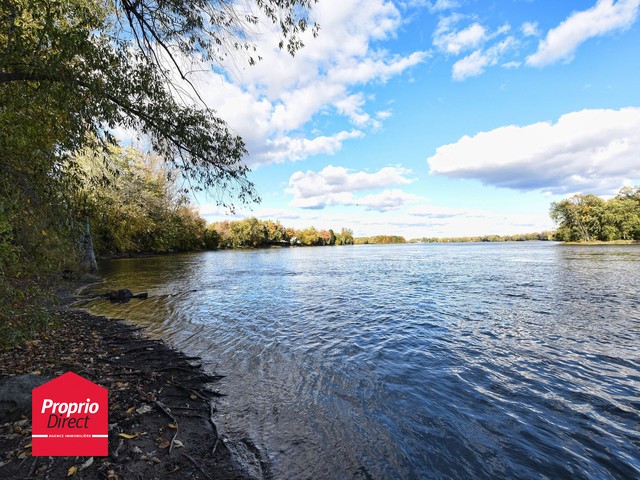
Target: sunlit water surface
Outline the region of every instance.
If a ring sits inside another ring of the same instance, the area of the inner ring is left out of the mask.
[[[228,396],[221,399],[217,419],[226,436],[240,444],[255,445],[269,465],[267,475],[276,479],[423,478],[640,478],[640,248],[633,246],[565,246],[543,243],[325,247],[215,252],[107,262],[100,266],[108,281],[98,289],[119,288],[150,292],[148,300],[119,304],[97,301],[89,305],[93,312],[129,320],[191,355],[200,355],[208,371],[228,375],[218,386]]]

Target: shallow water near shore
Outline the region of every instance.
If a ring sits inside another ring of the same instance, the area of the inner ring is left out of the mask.
[[[201,356],[206,369],[228,376],[218,385],[225,394],[219,405],[221,427],[230,438],[254,444],[271,464],[269,474],[275,478],[389,478],[640,478],[640,246],[566,246],[538,242],[497,244],[427,244],[384,246],[355,246],[229,251],[110,261],[99,265],[106,282],[100,289],[122,288],[149,292],[149,298],[116,305],[100,299],[87,305],[93,313],[122,318],[146,327],[151,335],[165,339],[190,355]]]

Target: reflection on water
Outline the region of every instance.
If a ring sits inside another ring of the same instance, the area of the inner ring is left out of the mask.
[[[108,283],[102,287],[149,291],[149,299],[120,305],[98,300],[89,305],[94,312],[128,319],[189,353],[201,356],[209,370],[228,375],[220,387],[227,395],[220,404],[219,421],[228,436],[253,442],[270,461],[274,478],[640,478],[640,298],[640,248],[632,246],[592,247],[519,244],[496,244],[367,246],[228,251],[109,262],[101,266]]]

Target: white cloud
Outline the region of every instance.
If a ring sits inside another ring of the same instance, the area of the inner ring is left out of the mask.
[[[482,50],[476,50],[476,51],[460,60],[455,63],[452,68],[452,77],[454,80],[461,81],[469,77],[477,76],[483,73],[486,67],[490,65],[492,61]]]
[[[405,7],[427,7],[431,13],[435,13],[456,8],[460,6],[460,1],[454,0],[437,0],[434,2],[427,0],[410,0],[406,2],[400,2]]]
[[[408,193],[398,189],[391,189],[375,194],[371,194],[357,197],[352,192],[331,193],[319,196],[305,197],[297,197],[293,199],[290,205],[296,207],[315,210],[333,206],[352,206],[363,207],[368,211],[386,212],[392,210],[396,210],[408,204],[419,203],[425,201],[423,197],[413,194]]]
[[[204,217],[216,217],[220,216],[231,215],[231,211],[228,208],[222,207],[216,204],[208,203],[200,204],[196,206],[199,214]]]
[[[255,33],[255,43],[263,60],[253,67],[239,67],[245,60],[237,57],[229,75],[198,68],[191,78],[197,85],[206,104],[215,109],[218,115],[226,120],[234,132],[243,137],[251,154],[247,161],[252,166],[272,163],[301,160],[311,155],[332,154],[339,151],[344,141],[362,137],[369,131],[379,128],[384,118],[368,108],[371,98],[363,95],[359,88],[370,82],[385,82],[427,59],[427,52],[416,51],[403,55],[394,55],[376,46],[374,42],[394,37],[403,22],[400,13],[393,3],[387,0],[357,0],[346,2],[339,0],[324,0],[313,6],[312,14],[321,27],[320,36],[314,39],[308,31],[302,38],[306,46],[293,57],[279,49],[274,34],[265,28],[270,24],[266,19],[260,22],[260,31]],[[330,125],[314,136],[309,136],[310,122],[323,113],[336,114],[351,123],[355,130],[336,130]]]
[[[606,34],[610,32],[627,28],[636,21],[640,4],[640,0],[620,0],[616,2],[612,0],[598,0],[595,6],[590,9],[573,13],[559,25],[548,32],[545,38],[540,41],[537,51],[526,59],[527,66],[541,67],[555,63],[562,60],[569,61],[573,59],[574,53],[578,47],[588,39]]]
[[[487,38],[487,32],[485,28],[478,23],[474,23],[460,30],[455,29],[456,24],[465,17],[458,14],[454,14],[447,17],[441,18],[435,31],[433,37],[433,44],[441,51],[456,55],[481,45]]]
[[[292,193],[295,197],[306,198],[333,193],[352,192],[386,187],[391,185],[408,184],[413,183],[413,179],[407,177],[412,171],[398,166],[391,166],[385,167],[373,173],[362,171],[355,171],[342,167],[329,165],[319,172],[307,171],[306,173],[299,171],[291,175],[287,192]]]
[[[437,0],[431,4],[431,8],[433,12],[441,11],[458,7],[461,3],[459,1],[451,0]]]
[[[284,135],[279,136],[273,139],[268,139],[265,144],[262,151],[258,150],[258,155],[260,159],[261,163],[280,163],[286,161],[297,161],[313,155],[326,154],[332,155],[338,152],[342,147],[342,143],[346,140],[351,139],[362,138],[365,134],[358,130],[352,130],[350,131],[343,131],[331,136],[317,136],[313,138],[300,137],[300,138]]]
[[[399,190],[386,190],[379,194],[373,194],[357,198],[352,194],[359,191],[379,189],[394,185],[410,184],[415,180],[408,177],[411,171],[399,166],[389,166],[372,173],[361,171],[353,171],[345,168],[330,165],[318,172],[309,171],[305,172],[299,171],[291,175],[289,182],[289,188],[285,191],[294,196],[290,205],[303,208],[322,208],[334,205],[358,205],[377,210],[388,210],[409,203],[417,201],[418,197]]]
[[[618,110],[584,110],[563,115],[556,123],[540,122],[522,127],[510,125],[471,136],[464,136],[455,143],[442,146],[427,160],[431,173],[455,178],[476,179],[488,185],[526,191],[536,190],[547,191],[557,194],[582,191],[599,194],[613,193],[627,180],[640,178],[640,108],[631,107]]]
[[[386,190],[378,194],[374,194],[368,195],[351,200],[351,203],[345,203],[345,205],[354,205],[366,207],[366,210],[374,210],[384,212],[392,210],[396,210],[405,205],[413,203],[423,202],[425,199],[417,195],[411,194],[398,189],[394,189],[392,190]]]
[[[493,31],[476,22],[472,23],[461,29],[456,26],[468,17],[457,12],[440,19],[433,35],[433,44],[441,52],[458,56],[470,50],[474,50],[453,64],[452,71],[452,79],[459,81],[484,73],[487,67],[496,65],[505,55],[509,51],[519,44],[513,35],[506,35],[511,31],[511,27],[507,22]],[[501,36],[503,40],[496,40]]]
[[[521,30],[524,36],[538,36],[541,34],[540,33],[537,22],[526,22],[521,25]]]
[[[505,53],[517,44],[516,40],[510,36],[486,50],[478,50],[456,62],[452,68],[452,77],[454,80],[461,81],[467,78],[479,75],[483,73],[487,67],[496,65]]]

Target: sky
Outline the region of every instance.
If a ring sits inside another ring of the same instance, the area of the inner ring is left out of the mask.
[[[250,154],[246,160],[262,203],[239,207],[233,216],[202,195],[195,200],[200,214],[210,222],[251,216],[279,221],[287,227],[351,228],[356,236],[392,234],[411,238],[523,233],[554,229],[549,213],[550,204],[579,192],[611,197],[624,185],[640,184],[640,0],[432,0],[318,0],[311,17],[321,26],[318,38],[304,37],[305,47],[293,58],[277,48],[278,39],[264,20],[254,37],[262,61],[251,67],[241,57],[225,70],[200,73],[196,83],[205,102],[245,140]]]

